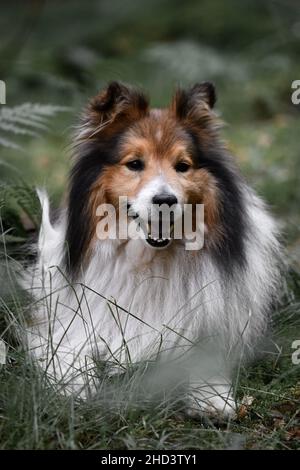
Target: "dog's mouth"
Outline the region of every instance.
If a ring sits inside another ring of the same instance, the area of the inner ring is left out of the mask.
[[[139,220],[138,223],[140,227],[143,232],[144,238],[147,244],[154,248],[165,248],[170,245],[173,239],[174,231],[174,221],[173,214],[170,214],[170,221],[163,221],[161,217],[157,220],[152,221],[150,220],[146,221],[142,220]],[[139,215],[131,211],[129,205],[128,215],[136,220],[139,219]]]
[[[174,231],[174,221],[170,222],[167,236],[162,236],[167,234],[164,233],[162,221],[161,220],[156,223],[158,230],[153,230],[153,224],[150,222],[146,223],[146,231],[144,228],[145,240],[151,247],[156,248],[164,248],[171,244]]]

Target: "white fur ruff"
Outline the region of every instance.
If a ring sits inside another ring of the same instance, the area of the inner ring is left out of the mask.
[[[26,275],[26,287],[31,290],[37,306],[32,313],[33,318],[32,325],[27,330],[27,343],[33,355],[53,379],[64,382],[68,391],[80,391],[88,377],[83,371],[92,371],[95,358],[107,360],[119,370],[127,364],[169,355],[188,359],[185,363],[190,365],[191,401],[197,400],[197,391],[207,410],[215,406],[230,414],[231,398],[230,392],[232,371],[243,352],[251,352],[266,330],[270,302],[276,293],[280,276],[277,261],[280,249],[277,239],[277,227],[261,201],[248,187],[244,185],[244,198],[249,227],[245,242],[247,266],[245,270],[236,270],[231,277],[225,275],[205,250],[194,252],[186,251],[183,244],[173,242],[172,246],[166,250],[155,251],[141,240],[117,241],[98,241],[86,271],[82,272],[76,285],[70,286],[61,269],[63,256],[66,220],[64,213],[55,225],[51,225],[49,218],[49,205],[47,197],[42,191],[39,195],[43,210],[42,224],[38,244],[39,257],[37,263]],[[214,398],[210,398],[212,389],[217,391]],[[199,383],[204,391],[200,392]]]

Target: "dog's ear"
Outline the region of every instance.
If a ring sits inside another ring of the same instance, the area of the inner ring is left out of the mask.
[[[214,107],[216,100],[216,94],[214,85],[210,82],[203,82],[192,86],[189,90],[178,89],[172,101],[172,108],[177,118],[181,120],[189,120],[193,121],[200,117],[202,117]]]
[[[149,104],[147,99],[144,94],[137,90],[127,86],[119,82],[111,82],[109,85],[91,100],[84,114],[79,134],[79,139],[85,139],[94,137],[101,133],[111,133],[116,132],[122,128],[146,115]]]

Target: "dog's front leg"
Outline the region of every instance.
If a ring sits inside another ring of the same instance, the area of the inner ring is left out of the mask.
[[[231,374],[231,367],[224,363],[224,356],[214,352],[210,349],[205,351],[200,350],[194,355],[189,368],[189,383],[188,387],[186,409],[189,416],[196,417],[205,414],[217,416],[225,418],[234,418],[236,415],[236,404],[233,395],[233,386],[230,378]]]
[[[215,415],[221,417],[227,417],[234,418],[236,415],[236,404],[232,392],[232,386],[228,380],[223,377],[219,377],[211,377],[208,381],[199,379],[190,381],[186,406],[187,414],[192,417],[196,417],[204,414]]]

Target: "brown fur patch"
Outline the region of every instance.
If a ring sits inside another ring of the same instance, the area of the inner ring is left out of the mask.
[[[146,184],[162,172],[167,181],[182,194],[185,203],[196,204],[204,203],[205,207],[205,222],[209,230],[213,230],[218,224],[218,189],[215,179],[207,170],[196,168],[193,162],[192,151],[192,143],[189,136],[175,118],[172,110],[159,110],[151,111],[149,115],[135,122],[124,136],[120,149],[119,162],[105,169],[92,188],[90,195],[90,210],[92,223],[95,227],[98,220],[96,210],[98,205],[104,203],[112,203],[117,210],[120,196],[126,196],[132,200]],[[141,159],[145,165],[143,171],[132,171],[126,167],[126,163],[137,158]],[[187,162],[191,168],[185,173],[180,173],[175,170],[175,164],[181,161]]]

